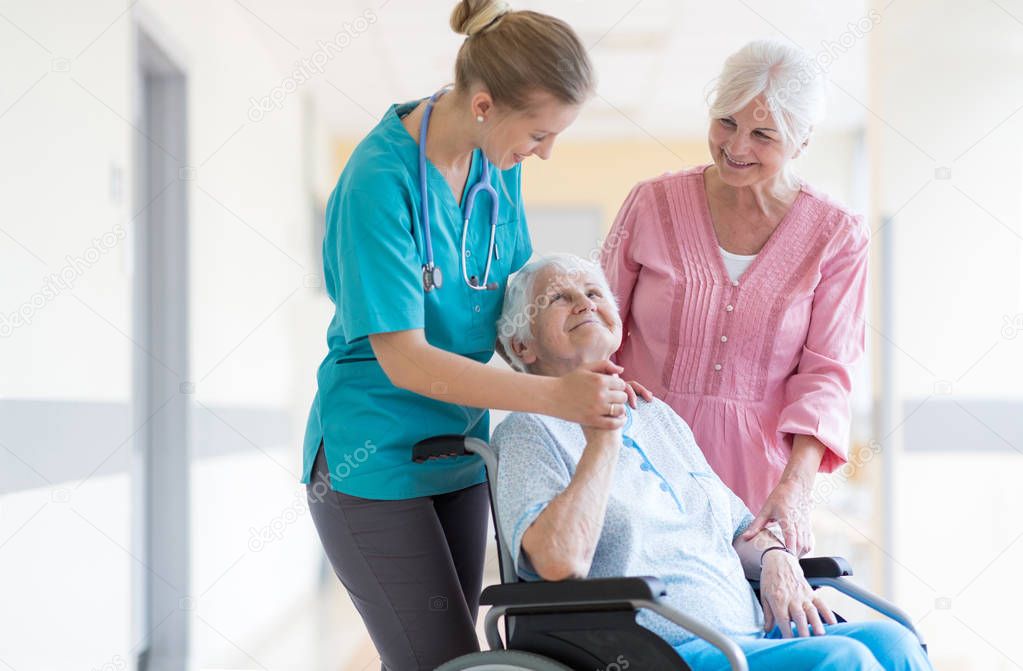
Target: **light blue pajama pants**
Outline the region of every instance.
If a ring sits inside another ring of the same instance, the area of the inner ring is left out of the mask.
[[[747,656],[750,671],[764,671],[780,669],[791,671],[928,671],[933,668],[915,636],[908,629],[892,621],[865,621],[825,625],[827,635],[785,639],[777,626],[765,638],[741,638],[735,639]],[[724,655],[716,648],[699,638],[675,648],[695,671],[726,671],[730,668]]]

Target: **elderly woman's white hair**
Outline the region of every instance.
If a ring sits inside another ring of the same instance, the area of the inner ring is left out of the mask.
[[[723,68],[710,93],[710,114],[712,119],[728,117],[743,109],[762,93],[767,103],[763,118],[770,112],[787,148],[794,150],[803,146],[808,139],[812,129],[824,116],[827,91],[827,81],[822,67],[807,51],[776,39],[751,41],[726,59]],[[788,162],[783,170],[783,181],[790,186],[795,186],[796,178]]]
[[[562,271],[552,279],[555,286],[577,279],[581,274],[595,279],[617,312],[617,304],[602,269],[598,264],[572,254],[560,253],[544,256],[524,266],[510,280],[507,287],[501,315],[497,323],[498,337],[508,361],[515,370],[527,372],[526,366],[514,352],[511,344],[513,340],[525,343],[533,341],[532,326],[538,313],[549,304],[546,291],[533,299],[535,279],[540,272],[552,266]]]

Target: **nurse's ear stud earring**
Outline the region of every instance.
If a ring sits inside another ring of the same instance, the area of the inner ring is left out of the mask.
[[[479,123],[484,123],[485,119],[482,115],[478,115],[475,120]]]

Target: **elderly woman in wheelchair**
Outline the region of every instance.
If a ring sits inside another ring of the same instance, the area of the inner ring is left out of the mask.
[[[635,622],[658,635],[693,669],[724,669],[737,664],[722,646],[693,634],[714,630],[735,642],[752,669],[931,669],[925,652],[915,633],[895,621],[839,622],[805,577],[800,561],[766,529],[748,542],[739,538],[754,517],[708,466],[687,424],[664,403],[655,399],[633,410],[613,403],[607,414],[628,414],[623,430],[598,430],[542,415],[512,414],[494,430],[491,445],[499,456],[494,497],[499,532],[518,577],[527,581],[559,581],[579,586],[578,599],[585,600],[583,585],[626,576],[657,576],[665,587],[655,610],[686,614],[694,624],[687,630],[649,610],[641,610]],[[622,328],[615,302],[600,267],[568,254],[543,258],[523,268],[509,285],[499,330],[505,356],[518,370],[535,375],[560,375],[590,361],[604,360],[621,344]],[[628,654],[623,650],[615,665],[626,669]],[[749,581],[759,581],[759,600]]]

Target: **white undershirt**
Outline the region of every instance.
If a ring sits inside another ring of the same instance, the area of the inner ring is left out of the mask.
[[[732,281],[737,281],[757,257],[757,254],[749,255],[741,255],[732,253],[719,246],[723,261],[729,276]]]

